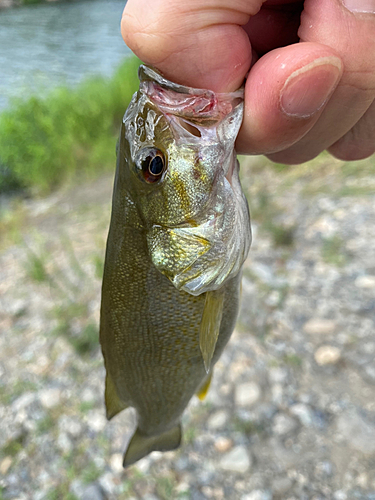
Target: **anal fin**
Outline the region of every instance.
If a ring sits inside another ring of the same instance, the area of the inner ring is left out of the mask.
[[[199,336],[200,347],[206,371],[208,373],[210,368],[211,362],[215,349],[216,344],[219,334],[223,310],[224,298],[224,294],[222,290],[211,291],[206,292],[205,303],[200,328],[200,338]]]
[[[182,436],[181,423],[167,431],[156,436],[146,436],[141,433],[138,428],[132,437],[129,443],[124,456],[123,465],[125,467],[133,464],[153,451],[168,451],[176,449],[180,446]]]
[[[208,392],[211,382],[212,378],[212,374],[213,372],[211,371],[204,380],[202,384],[199,388],[196,394],[198,398],[202,401],[204,400]]]
[[[127,405],[121,401],[117,394],[116,388],[111,378],[107,371],[105,383],[105,396],[106,416],[109,421],[112,418],[117,414],[126,408],[127,408]]]

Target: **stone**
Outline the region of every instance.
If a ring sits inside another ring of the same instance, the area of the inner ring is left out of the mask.
[[[272,429],[274,433],[279,436],[284,436],[295,430],[297,426],[296,421],[290,416],[283,413],[279,413],[274,417]]]
[[[300,403],[290,406],[290,410],[291,414],[297,417],[303,426],[304,425],[305,427],[309,427],[312,425],[313,421],[313,413],[310,407],[304,404]]]
[[[254,382],[250,382],[238,385],[235,389],[235,401],[236,405],[241,406],[245,406],[249,407],[254,405],[260,399],[261,395],[261,390],[259,386]]]
[[[211,430],[215,430],[222,429],[228,421],[228,417],[227,413],[223,410],[219,410],[211,415],[210,416],[207,421],[207,427]]]
[[[6,456],[0,463],[0,473],[4,476],[6,475],[8,471],[12,464],[12,459],[10,456]]]
[[[354,283],[357,288],[367,289],[371,289],[375,288],[375,276],[369,275],[365,275],[357,278]]]
[[[251,492],[242,496],[240,500],[272,500],[272,495],[269,491],[261,490],[257,489],[259,490],[254,490]]]
[[[233,446],[233,442],[231,439],[221,436],[218,438],[217,438],[214,444],[215,449],[219,452],[222,453],[223,453],[229,450]]]
[[[293,484],[290,478],[286,477],[281,477],[279,478],[275,478],[272,482],[272,490],[274,494],[279,495],[283,495],[289,491],[292,488]]]
[[[116,453],[112,455],[110,459],[110,465],[113,471],[117,473],[121,473],[123,470],[123,457],[121,453]]]
[[[51,409],[55,407],[60,403],[61,397],[61,390],[57,388],[49,388],[39,391],[38,395],[40,402],[44,408],[49,409]]]
[[[81,500],[105,500],[105,496],[101,487],[98,485],[94,483],[94,484],[89,485],[84,491],[81,497]]]
[[[315,351],[314,356],[316,363],[321,366],[330,365],[334,365],[340,360],[341,356],[341,352],[339,348],[331,345],[325,345],[320,347]]]
[[[252,462],[247,450],[244,446],[237,446],[223,456],[219,463],[219,467],[223,470],[232,472],[241,473],[241,474],[247,472],[250,468]]]
[[[375,453],[375,425],[366,420],[358,411],[341,413],[337,420],[337,431],[341,436],[349,445],[352,449],[369,456]]]
[[[319,334],[320,335],[326,335],[330,334],[334,332],[336,328],[336,323],[332,320],[320,318],[311,318],[308,322],[304,324],[303,329],[304,332],[311,335]]]
[[[91,430],[95,431],[96,432],[101,432],[104,428],[106,424],[106,419],[104,415],[101,411],[93,410],[87,414],[86,419],[87,423]]]

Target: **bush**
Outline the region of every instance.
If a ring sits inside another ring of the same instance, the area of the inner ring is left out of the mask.
[[[84,176],[101,171],[108,167],[113,168],[116,140],[121,119],[134,91],[138,88],[137,70],[139,65],[139,60],[133,57],[126,59],[111,79],[99,77],[87,80],[74,89],[65,87],[57,88],[44,98],[32,97],[25,101],[14,101],[10,108],[0,115],[0,164],[7,175],[0,175],[0,192],[16,185],[26,188],[35,188],[40,192],[48,192],[73,176]]]

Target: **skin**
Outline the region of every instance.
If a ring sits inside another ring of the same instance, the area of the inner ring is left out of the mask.
[[[244,120],[236,144],[238,152],[246,154],[265,154],[273,161],[286,163],[300,163],[310,160],[326,149],[336,157],[346,160],[355,160],[368,157],[375,152],[375,0],[330,0],[309,0],[303,1],[271,0],[264,2],[260,0],[194,0],[187,2],[179,0],[128,0],[122,19],[122,32],[125,42],[141,60],[157,68],[170,80],[197,88],[207,88],[220,92],[233,91],[241,85],[246,75]]]

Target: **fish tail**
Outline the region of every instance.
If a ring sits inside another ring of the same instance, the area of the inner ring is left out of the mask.
[[[181,424],[179,424],[167,431],[156,436],[146,436],[142,434],[138,428],[131,439],[124,455],[123,466],[126,467],[133,464],[153,451],[169,451],[180,447],[182,435]]]

